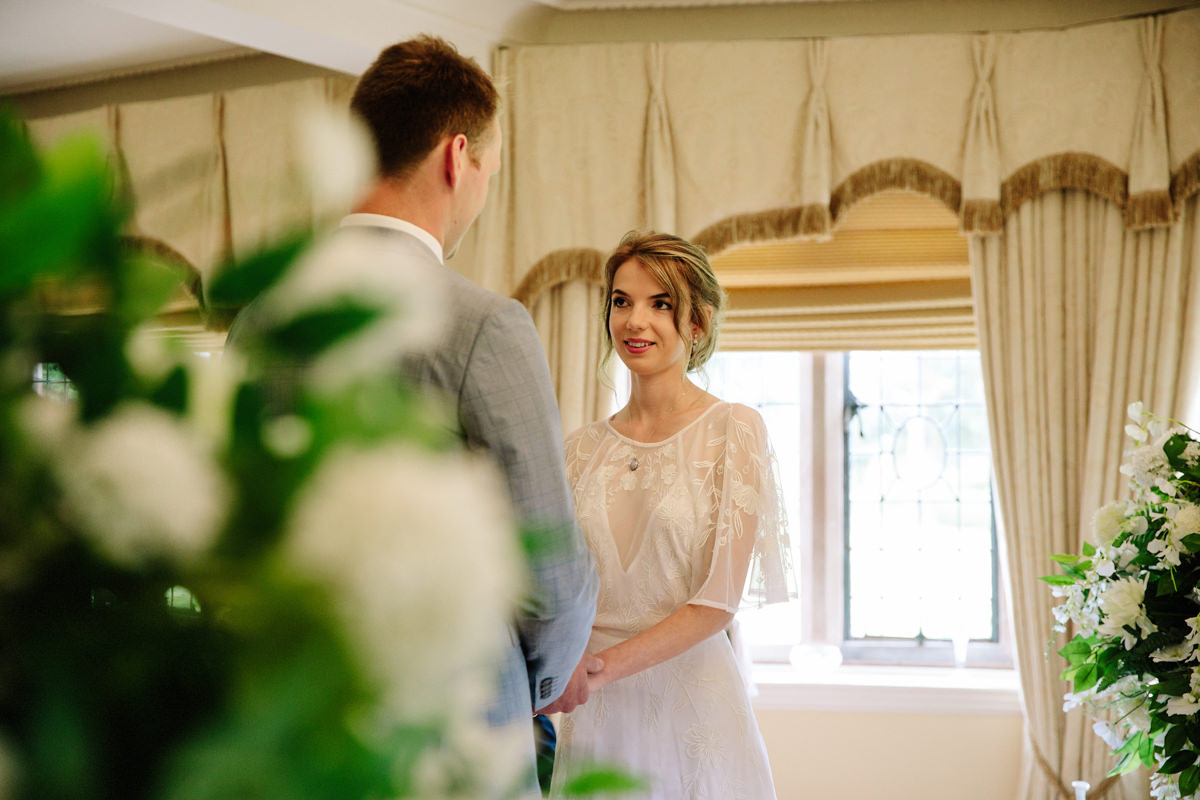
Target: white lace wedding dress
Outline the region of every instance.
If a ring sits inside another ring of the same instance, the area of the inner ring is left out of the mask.
[[[749,407],[719,402],[674,436],[657,443],[640,443],[619,434],[608,421],[595,422],[567,437],[567,472],[574,491],[578,518],[595,558],[601,582],[597,614],[588,650],[595,653],[648,628],[688,602],[736,611],[741,603],[747,574],[753,572],[749,593],[767,601],[787,599],[788,561],[777,475],[761,416]],[[723,632],[663,663],[606,686],[562,720],[550,796],[559,796],[566,781],[596,762],[612,765],[647,778],[650,790],[636,797],[657,800],[773,800],[775,795],[767,757],[729,639]]]

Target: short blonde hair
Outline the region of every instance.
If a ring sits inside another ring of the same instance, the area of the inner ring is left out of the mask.
[[[725,306],[726,297],[704,252],[700,247],[680,237],[664,233],[629,231],[608,258],[604,271],[604,350],[602,361],[606,363],[613,353],[613,343],[609,331],[613,283],[616,272],[627,261],[634,260],[643,266],[665,290],[673,303],[676,328],[685,341],[692,343],[687,364],[688,373],[700,369],[716,351],[720,318]],[[701,330],[694,343],[689,329],[693,323]]]

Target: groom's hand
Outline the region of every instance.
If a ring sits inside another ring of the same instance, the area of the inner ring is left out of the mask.
[[[539,714],[569,713],[587,701],[589,696],[588,675],[603,670],[604,662],[595,656],[585,654],[574,671],[563,694],[553,703],[535,712]]]

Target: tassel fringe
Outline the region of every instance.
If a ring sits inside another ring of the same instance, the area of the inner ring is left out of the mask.
[[[536,262],[526,274],[512,296],[528,308],[532,308],[537,299],[545,292],[560,284],[576,280],[582,280],[596,284],[603,283],[604,256],[597,250],[590,248],[576,248],[554,251]]]

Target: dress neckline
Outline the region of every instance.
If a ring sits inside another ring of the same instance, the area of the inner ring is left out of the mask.
[[[635,446],[650,447],[658,446],[672,442],[697,424],[712,412],[714,408],[724,405],[729,405],[726,401],[718,400],[703,410],[699,416],[665,439],[651,442],[646,442],[633,439],[619,432],[612,424],[611,417],[604,418],[603,423],[610,433],[622,440]]]

